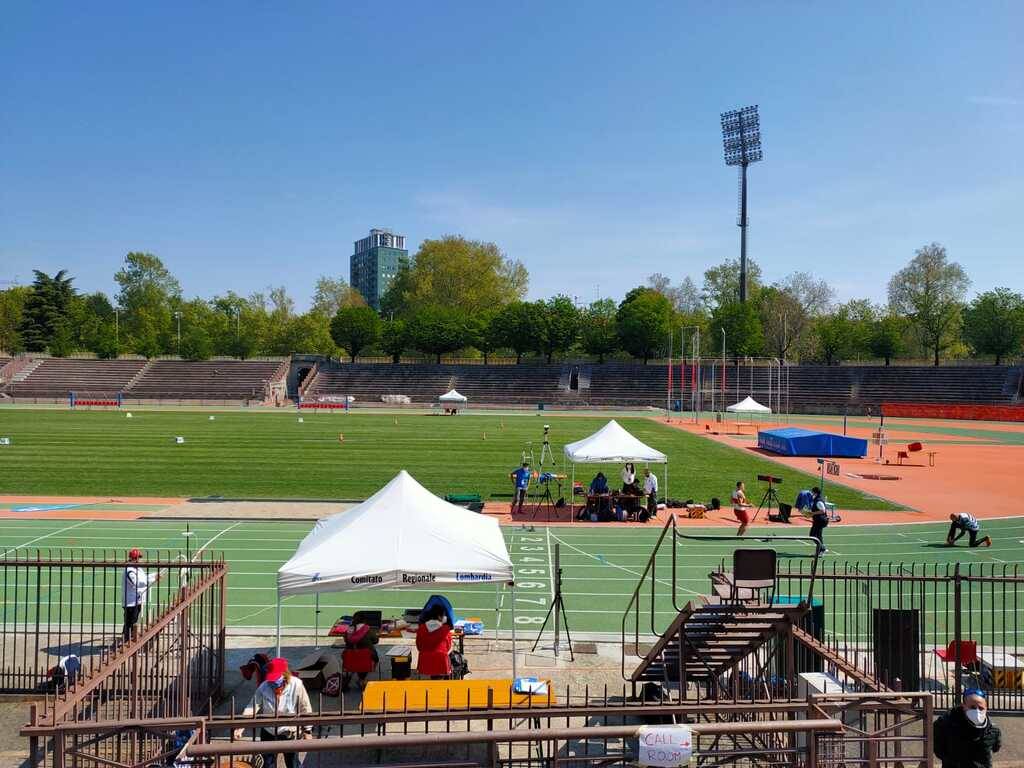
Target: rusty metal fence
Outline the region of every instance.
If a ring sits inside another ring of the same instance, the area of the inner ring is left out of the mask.
[[[1017,565],[992,563],[946,564],[897,563],[832,564],[814,574],[816,600],[807,619],[806,630],[850,663],[889,688],[933,692],[938,706],[953,706],[965,687],[980,687],[989,692],[989,706],[993,711],[1024,712],[1024,608],[1024,578]],[[779,593],[805,594],[811,574],[801,562],[782,564],[779,573]],[[806,653],[797,663],[810,670],[816,662]]]
[[[203,552],[191,559],[164,552],[147,552],[142,568],[153,580],[145,594],[144,609],[133,631],[123,632],[123,578],[125,570],[140,567],[115,553],[44,551],[7,553],[0,561],[4,602],[0,614],[2,658],[0,673],[6,691],[40,694],[40,701],[30,707],[28,735],[31,761],[62,764],[67,756],[77,756],[92,766],[108,760],[143,761],[163,747],[163,737],[113,728],[158,718],[182,718],[212,712],[212,702],[222,696],[225,664],[225,595],[227,567],[223,561]],[[63,741],[64,727],[75,733]]]

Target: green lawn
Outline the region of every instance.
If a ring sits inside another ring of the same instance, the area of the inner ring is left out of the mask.
[[[553,596],[552,568],[555,548],[558,544],[564,573],[564,596],[573,632],[618,633],[625,607],[644,569],[659,531],[652,527],[629,529],[572,528],[560,527],[531,531],[509,526],[503,532],[516,568],[515,626],[532,637],[540,626]],[[229,565],[227,622],[235,627],[272,627],[276,619],[276,570],[288,559],[311,527],[310,523],[258,521],[191,521],[192,552],[212,541],[208,550],[223,554]],[[829,527],[825,537],[832,552],[822,560],[827,570],[852,562],[865,569],[868,563],[896,563],[896,569],[959,562],[1014,568],[1023,562],[1024,519],[985,520],[985,530],[996,542],[992,549],[937,548],[945,534],[945,523],[893,526]],[[150,551],[182,548],[183,521],[89,521],[5,520],[0,532],[0,553],[25,544],[35,548],[105,548],[137,546]],[[483,583],[434,586],[451,598],[459,615],[481,617],[489,629],[508,630],[513,622],[511,595]],[[321,630],[338,616],[362,607],[381,608],[387,616],[423,604],[430,591],[414,590],[369,590],[321,596]],[[729,561],[737,542],[733,541],[680,541],[678,572],[683,599],[709,592],[707,573],[723,560]],[[313,596],[297,596],[283,602],[283,626],[290,628],[313,628],[315,620]],[[667,596],[671,575],[669,557],[659,559],[656,621],[663,628],[675,615]],[[845,614],[844,597],[822,583],[817,589],[840,628],[848,621],[851,637],[865,630],[866,616],[857,629]],[[797,563],[810,564],[810,546],[802,542],[776,542],[774,546],[791,567]],[[986,600],[969,603],[968,610],[987,614],[982,622],[993,637],[991,603],[1000,604],[999,593],[985,586]],[[1024,619],[1024,605],[1013,599],[996,614],[1009,626],[1018,627]],[[939,625],[946,613],[930,609],[926,618],[928,637],[940,642],[948,628]],[[118,578],[110,577],[105,591],[109,617],[120,616]],[[776,535],[805,535],[805,526],[775,527],[759,530]],[[27,594],[23,575],[20,588],[3,591],[5,606],[12,607],[18,593]],[[742,546],[767,546],[750,536]],[[895,586],[906,600],[912,588]],[[929,600],[934,600],[935,588],[925,585]],[[46,590],[39,608],[46,617]],[[886,604],[886,597],[878,593],[875,604]],[[723,534],[718,527],[702,533]],[[49,596],[58,599],[56,588]]]
[[[551,423],[551,444],[560,469],[564,444],[595,432],[608,417],[544,415],[468,415],[452,418],[415,414],[303,414],[304,424],[294,412],[219,412],[212,422],[208,412],[134,411],[130,420],[123,411],[87,411],[0,409],[0,435],[12,438],[12,445],[0,447],[0,494],[132,496],[218,496],[240,498],[362,499],[374,493],[403,467],[435,493],[472,490],[488,498],[511,493],[507,474],[516,466],[529,440],[537,460],[540,456],[543,423]],[[669,455],[669,494],[675,498],[727,498],[736,479],[746,480],[749,496],[758,497],[757,474],[768,473],[784,478],[783,498],[815,483],[815,478],[768,461],[747,450],[736,450],[644,418],[623,418],[619,421],[634,435]],[[889,502],[832,483],[827,494],[843,509],[897,509]],[[578,470],[577,478],[587,482],[599,468],[617,480],[619,467],[589,465]],[[184,445],[174,444],[175,435],[185,437]]]

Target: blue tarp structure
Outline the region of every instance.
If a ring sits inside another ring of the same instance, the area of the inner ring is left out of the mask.
[[[867,440],[828,433],[795,428],[781,428],[769,430],[760,430],[758,438],[758,447],[779,454],[789,456],[841,457],[864,457],[867,452]]]

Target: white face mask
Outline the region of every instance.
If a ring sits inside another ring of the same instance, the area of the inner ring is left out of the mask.
[[[976,727],[982,727],[986,724],[987,718],[987,712],[979,709],[968,709],[965,713],[968,720]]]
[[[437,630],[442,626],[442,622],[437,620],[429,620],[425,623],[429,631],[433,632]]]

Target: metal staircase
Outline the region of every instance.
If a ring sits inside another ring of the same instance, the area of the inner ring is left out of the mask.
[[[772,549],[737,549],[733,554],[732,570],[721,569],[711,574],[709,594],[678,605],[677,565],[682,558],[678,551],[689,541],[777,542],[782,541],[817,544],[806,537],[700,536],[682,533],[673,514],[669,516],[622,619],[622,676],[635,687],[652,683],[679,700],[734,698],[770,699],[796,696],[798,667],[812,657],[833,673],[865,691],[888,691],[874,676],[809,631],[810,614],[818,563],[817,555],[813,555],[807,594],[798,596],[794,603],[776,597],[776,552]],[[654,616],[665,613],[669,599],[676,616],[666,627],[659,627]],[[653,640],[649,647],[640,641]]]

